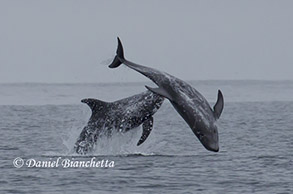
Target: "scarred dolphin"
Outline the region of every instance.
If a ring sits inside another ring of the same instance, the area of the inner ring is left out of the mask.
[[[195,89],[187,83],[173,76],[155,69],[136,64],[125,59],[122,44],[118,37],[118,46],[115,57],[113,61],[109,66],[111,68],[115,68],[121,65],[122,63],[144,75],[153,81],[159,88],[153,88],[146,86],[147,89],[168,99],[176,110],[186,122],[192,130],[202,144],[206,149],[211,151],[218,152],[219,150],[219,143],[218,132],[217,127],[215,123],[220,116],[222,112],[224,105],[224,101],[223,96],[220,90],[218,90],[218,98],[216,103],[212,109],[206,99]]]
[[[98,138],[104,135],[108,137],[112,134],[114,130],[121,132],[126,132],[141,125],[143,129],[142,135],[137,144],[138,146],[142,144],[147,138],[152,130],[153,126],[153,116],[160,107],[164,100],[162,96],[154,93],[150,91],[145,91],[145,92],[126,98],[113,102],[106,102],[99,100],[90,98],[81,100],[81,102],[85,103],[92,109],[92,114],[87,124],[82,131],[74,147],[76,152],[80,154],[85,154],[91,151],[96,143]]]

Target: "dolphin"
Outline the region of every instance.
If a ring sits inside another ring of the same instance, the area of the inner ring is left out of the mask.
[[[104,136],[110,137],[115,129],[116,131],[124,133],[128,131],[141,125],[143,129],[142,135],[137,144],[137,146],[141,145],[145,141],[149,135],[153,128],[153,116],[163,103],[164,99],[161,95],[156,94],[150,91],[145,91],[145,92],[126,98],[113,102],[106,102],[96,99],[91,98],[80,100],[89,106],[92,110],[92,114],[88,122],[87,126],[85,126],[75,144],[74,148],[77,153],[81,154],[85,154],[93,150],[95,144],[98,138]]]
[[[167,73],[159,71],[158,70],[140,65],[127,60],[124,57],[124,53],[122,44],[118,36],[118,46],[115,57],[113,61],[109,66],[111,68],[115,68],[121,65],[122,63],[147,77],[155,83],[159,88],[153,88],[146,86],[147,89],[168,99],[176,110],[186,122],[202,144],[207,150],[217,152],[219,151],[219,141],[218,132],[216,124],[216,120],[220,118],[224,105],[224,101],[222,93],[219,89],[218,92],[218,98],[216,103],[212,109],[206,99],[195,89],[187,83]]]

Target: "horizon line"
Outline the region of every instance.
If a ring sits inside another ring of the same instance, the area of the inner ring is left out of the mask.
[[[139,83],[143,83],[152,82],[150,81],[126,81],[116,82],[118,81],[113,82],[109,81],[111,82],[37,82],[31,81],[33,82],[0,82],[0,84],[130,84]],[[255,81],[274,82],[278,82],[293,81],[293,79],[271,79],[273,80],[265,79],[202,79],[198,80],[183,80],[189,82],[197,81],[201,82],[202,81],[220,81],[218,82],[227,81],[237,81],[235,82],[242,81]]]

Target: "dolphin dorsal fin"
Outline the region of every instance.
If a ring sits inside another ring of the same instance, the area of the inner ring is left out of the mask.
[[[88,98],[89,99],[85,99],[81,100],[82,103],[86,103],[91,109],[93,113],[95,113],[104,109],[108,107],[110,103],[106,102],[96,99]]]
[[[216,119],[220,119],[219,118],[222,112],[224,105],[224,99],[221,91],[219,89],[218,91],[218,96],[217,101],[213,108],[214,110],[214,115]]]
[[[152,88],[148,86],[145,86],[147,89],[154,93],[162,96],[172,101],[173,101],[173,98],[172,97],[165,89],[161,88]]]

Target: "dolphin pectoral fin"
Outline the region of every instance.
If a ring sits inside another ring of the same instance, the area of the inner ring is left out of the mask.
[[[224,99],[221,91],[219,89],[218,92],[218,98],[216,103],[213,108],[214,110],[214,116],[217,120],[219,118],[222,112],[224,105]]]
[[[170,96],[168,92],[162,88],[152,88],[148,86],[145,86],[147,89],[154,93],[162,96],[166,98],[167,98],[172,101],[173,99],[171,95]]]
[[[137,146],[141,145],[147,138],[152,130],[153,128],[153,117],[150,117],[150,118],[146,120],[143,123],[143,127],[142,125],[143,129],[142,135],[141,137],[137,144]]]
[[[110,103],[106,102],[96,99],[88,98],[89,99],[85,99],[81,100],[82,103],[86,103],[91,109],[93,113],[96,112],[103,110],[105,110],[108,106],[109,108]]]

